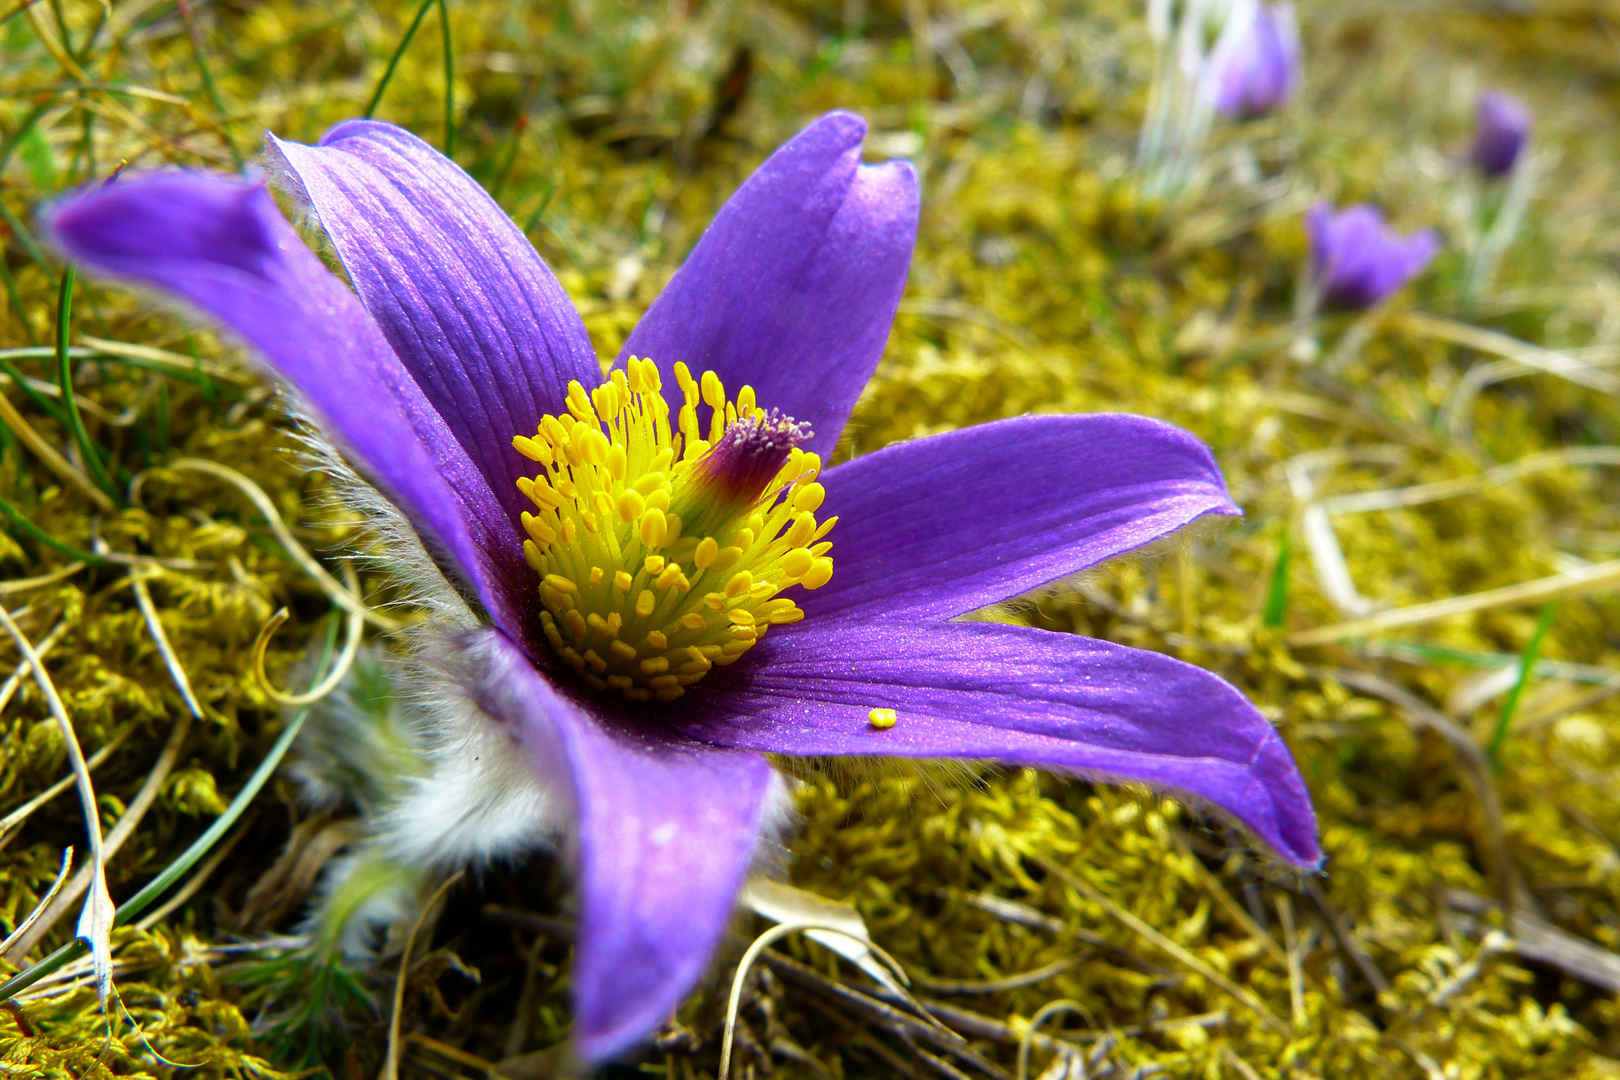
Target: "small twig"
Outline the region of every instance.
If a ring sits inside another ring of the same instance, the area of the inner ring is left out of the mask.
[[[86,564],[82,563],[75,563],[55,569],[46,574],[0,582],[0,596],[6,596],[57,583],[82,571]]]

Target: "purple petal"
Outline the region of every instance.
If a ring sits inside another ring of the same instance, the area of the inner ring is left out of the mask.
[[[1221,73],[1216,93],[1215,106],[1226,116],[1241,119],[1259,116],[1280,106],[1292,91],[1300,69],[1300,45],[1292,4],[1260,4],[1255,10],[1248,26]]]
[[[168,172],[112,182],[63,199],[46,209],[42,222],[59,249],[88,270],[156,289],[219,322],[253,348],[310,403],[324,427],[403,509],[439,556],[448,556],[452,576],[463,576],[498,622],[517,626],[519,598],[508,584],[526,579],[515,527],[508,528],[491,489],[421,393],[353,294],[302,244],[259,181],[199,173]]]
[[[1314,867],[1321,859],[1309,795],[1288,750],[1270,724],[1234,688],[1213,674],[1162,655],[1071,635],[986,623],[919,624],[914,618],[806,622],[772,631],[740,663],[709,675],[678,724],[689,735],[721,746],[794,755],[864,755],[984,759],[1052,768],[1115,781],[1137,781],[1214,803],[1235,817],[1291,863]],[[870,709],[893,708],[899,716],[894,728],[881,731],[869,722]]]
[[[897,444],[832,468],[822,476],[827,495],[822,514],[840,516],[832,532],[834,572],[830,583],[797,599],[810,620],[868,612],[944,619],[986,606],[1151,542],[1208,513],[1238,514],[1208,449],[1188,432],[1162,422],[1132,415],[1098,414],[1020,417]]]
[[[533,435],[541,415],[562,412],[567,382],[577,378],[589,389],[600,381],[600,369],[580,318],[550,270],[503,210],[459,167],[416,136],[393,125],[371,121],[349,121],[335,126],[315,147],[268,137],[270,153],[320,220],[362,300],[397,353],[502,502],[514,531],[520,510],[528,506],[513,483],[529,466],[510,446],[513,435]]]
[[[705,970],[730,916],[759,834],[776,774],[762,756],[690,742],[663,726],[640,728],[594,714],[589,706],[558,693],[515,647],[494,630],[478,634],[472,647],[489,649],[487,679],[473,690],[480,706],[515,732],[540,774],[572,794],[577,832],[580,925],[573,976],[576,1051],[587,1062],[602,1061],[635,1045],[664,1021]]]
[[[826,454],[833,448],[855,400],[877,364],[897,309],[915,239],[918,210],[916,179],[909,162],[858,165],[865,122],[849,113],[833,113],[819,119],[773,154],[733,195],[630,336],[618,362],[635,355],[656,361],[673,388],[672,364],[684,360],[694,372],[714,369],[730,392],[752,384],[760,404],[810,423],[815,433],[805,448]]]

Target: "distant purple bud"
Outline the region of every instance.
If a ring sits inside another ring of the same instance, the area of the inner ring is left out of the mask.
[[[1424,269],[1439,249],[1439,236],[1432,228],[1403,237],[1387,227],[1380,209],[1363,203],[1337,213],[1325,202],[1314,205],[1306,214],[1305,223],[1309,236],[1312,274],[1324,302],[1331,306],[1354,309],[1367,308],[1388,297]]]
[[[1224,61],[1215,90],[1215,105],[1222,114],[1234,119],[1254,118],[1278,108],[1294,90],[1299,78],[1301,62],[1301,49],[1294,12],[1291,3],[1258,4],[1248,29],[1240,31]]]
[[[1528,141],[1531,123],[1531,113],[1520,101],[1503,93],[1492,91],[1481,95],[1478,101],[1475,135],[1469,159],[1485,176],[1493,178],[1506,175],[1514,169]]]

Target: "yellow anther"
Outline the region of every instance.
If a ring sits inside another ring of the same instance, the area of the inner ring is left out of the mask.
[[[646,635],[642,644],[647,648],[660,652],[666,651],[669,647],[668,636],[660,630],[650,630]]]
[[[796,515],[783,538],[786,543],[796,548],[805,546],[813,539],[815,530],[815,521],[812,515],[807,511]]]
[[[635,613],[643,618],[650,615],[657,605],[657,599],[654,593],[646,588],[639,592],[635,601]]]
[[[814,562],[814,558],[809,551],[803,548],[793,548],[782,556],[780,564],[785,575],[790,579],[797,580],[803,578]]]
[[[731,577],[727,582],[724,588],[725,595],[729,598],[735,598],[747,592],[752,584],[752,574],[746,570],[742,570]]]
[[[567,387],[566,402],[569,412],[582,422],[591,423],[597,419],[588,395],[581,383],[577,380],[572,380]]]
[[[811,590],[817,589],[825,585],[831,578],[833,571],[833,565],[830,559],[823,557],[815,560],[810,570],[801,581],[804,588]]]
[[[679,618],[679,624],[689,630],[701,632],[707,628],[707,619],[699,612],[688,612]]]
[[[655,583],[660,590],[667,590],[674,587],[679,587],[683,589],[689,588],[690,584],[678,563],[670,563],[659,575]]]
[[[542,583],[561,592],[570,594],[577,593],[578,589],[577,585],[571,580],[555,573],[548,573],[542,579]]]
[[[655,576],[662,572],[666,562],[665,558],[661,555],[655,554],[649,554],[643,559],[642,569],[645,573]]]
[[[667,657],[663,656],[644,658],[640,663],[640,669],[643,674],[650,675],[658,675],[668,671],[670,665]]]
[[[645,501],[640,494],[631,489],[622,493],[617,500],[616,509],[620,518],[627,523],[636,520],[641,514],[645,507]]]
[[[603,568],[599,566],[593,566],[588,575],[588,580],[591,585],[599,584],[604,579],[605,573]]]
[[[631,588],[633,583],[633,579],[631,574],[623,570],[615,571],[614,580],[614,588],[620,592],[628,592]]]
[[[717,374],[710,370],[705,370],[700,379],[700,389],[702,401],[712,409],[723,410],[725,403],[725,393],[723,384]]]
[[[697,544],[692,557],[694,565],[700,570],[706,570],[714,564],[719,552],[719,546],[713,537],[705,537]]]
[[[533,438],[519,435],[514,437],[513,442],[514,448],[531,460],[543,464],[549,464],[553,459],[549,447]]]
[[[878,707],[870,710],[868,717],[870,725],[875,729],[884,730],[894,727],[898,719],[898,715],[896,709],[885,707]]]
[[[791,503],[795,511],[812,513],[820,507],[825,497],[825,490],[820,483],[813,482],[802,485],[793,492]]]
[[[651,547],[662,545],[668,530],[666,517],[662,511],[654,507],[646,510],[641,518],[638,533],[639,538],[644,545]]]

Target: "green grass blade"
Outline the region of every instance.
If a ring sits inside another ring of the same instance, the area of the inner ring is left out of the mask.
[[[83,551],[54,538],[25,516],[6,500],[0,496],[0,517],[4,517],[16,531],[33,540],[46,546],[75,561],[95,565],[105,565],[109,561],[93,553]]]
[[[405,52],[430,8],[438,0],[423,0],[410,24],[390,57],[377,85],[362,111],[362,116],[369,119],[373,116]]]
[[[116,498],[117,490],[99,454],[90,439],[78,407],[71,376],[71,360],[68,344],[75,273],[71,266],[63,272],[59,289],[56,328],[56,355],[58,380],[70,430],[85,462],[85,466],[91,478],[100,488]]]
[[[1285,623],[1288,601],[1288,575],[1291,558],[1291,536],[1285,527],[1280,539],[1275,565],[1268,588],[1262,615],[1263,626],[1279,630]]]
[[[1556,602],[1544,608],[1522,656],[1518,676],[1511,690],[1503,700],[1489,741],[1486,748],[1486,755],[1494,772],[1500,770],[1499,752],[1525,689],[1533,675],[1541,645],[1553,621],[1557,608]]]

